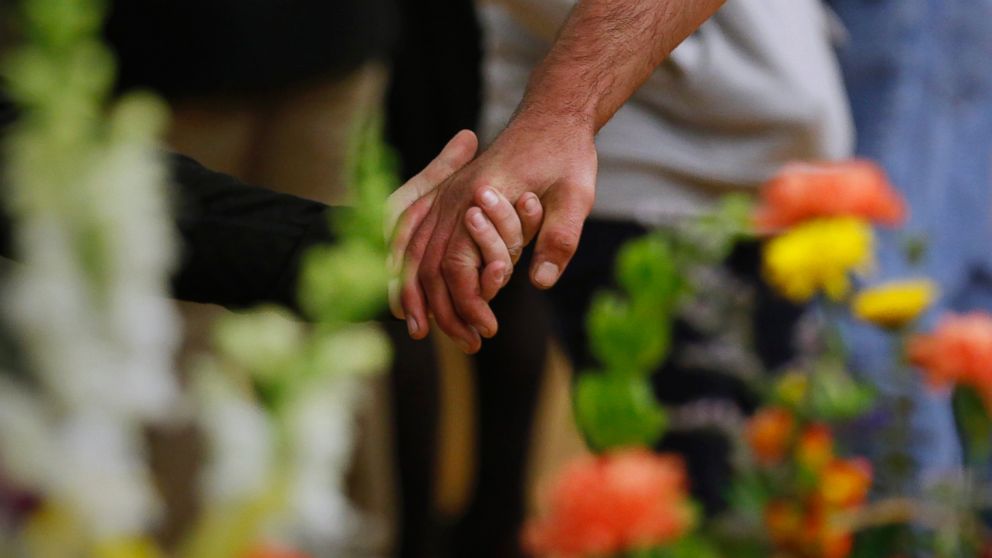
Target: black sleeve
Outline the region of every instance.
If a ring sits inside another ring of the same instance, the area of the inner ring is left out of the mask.
[[[247,185],[229,176],[206,169],[191,159],[180,155],[171,155],[170,166],[179,196],[176,211],[176,222],[182,245],[182,262],[173,280],[174,295],[179,299],[235,307],[272,302],[296,308],[295,294],[302,255],[308,247],[332,241],[329,220],[331,208],[319,203]]]
[[[218,304],[231,308],[243,307],[266,302],[277,303],[296,308],[295,293],[302,254],[308,247],[333,240],[328,220],[331,209],[319,203],[247,185],[229,176],[208,170],[191,159],[180,155],[168,155],[175,200],[175,221],[181,244],[181,261],[172,281],[174,297],[183,300]],[[12,257],[11,219],[4,206],[0,211],[0,256]],[[13,109],[0,98],[0,139],[4,130],[14,119]]]

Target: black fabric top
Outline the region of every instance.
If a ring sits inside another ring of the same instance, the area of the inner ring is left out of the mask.
[[[400,15],[397,41],[392,60],[390,85],[387,97],[387,134],[390,142],[400,153],[403,178],[412,177],[428,164],[460,129],[476,129],[481,106],[482,77],[480,67],[482,56],[481,31],[476,15],[473,0],[399,0],[397,4]]]
[[[393,0],[114,0],[106,28],[107,38],[116,49],[121,67],[120,86],[125,89],[137,86],[152,88],[171,98],[217,94],[264,92],[315,78],[340,76],[372,58],[387,56],[394,37],[397,17]]]
[[[247,185],[229,176],[206,169],[188,157],[172,154],[169,158],[176,208],[174,214],[182,252],[181,264],[172,280],[174,296],[182,300],[219,304],[231,308],[245,307],[266,302],[277,303],[296,309],[296,289],[302,254],[308,247],[333,240],[329,224],[330,212],[335,211],[319,203]],[[0,208],[0,256],[13,257],[11,219],[5,208]],[[12,107],[0,99],[0,139],[15,117]],[[0,168],[0,189],[5,188]]]

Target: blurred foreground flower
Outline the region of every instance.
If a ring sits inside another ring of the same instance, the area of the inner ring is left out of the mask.
[[[868,460],[861,458],[844,460],[840,459],[834,459],[823,468],[819,486],[819,497],[825,505],[841,508],[850,508],[858,506],[865,502],[872,479],[872,466]]]
[[[772,407],[758,411],[748,422],[746,433],[752,451],[757,461],[764,465],[773,465],[782,461],[789,447],[796,425],[795,419],[791,412],[782,408]]]
[[[922,369],[932,385],[938,387],[957,385],[973,388],[982,398],[988,408],[992,410],[992,315],[981,311],[967,314],[951,314],[944,317],[932,333],[916,335],[909,341],[908,352],[911,362]]]
[[[656,547],[674,542],[691,528],[694,522],[694,513],[688,496],[685,470],[682,462],[678,457],[657,455],[642,449],[628,449],[598,457],[586,457],[572,463],[565,468],[554,482],[547,503],[547,515],[527,525],[524,535],[524,544],[528,551],[536,555],[565,557],[604,556],[629,550]]]
[[[795,163],[787,165],[762,188],[761,203],[754,218],[759,228],[769,231],[787,228],[808,220],[827,217],[851,216],[890,226],[900,225],[907,215],[904,202],[890,184],[882,169],[875,163],[863,160],[841,162],[809,163]]]
[[[825,424],[813,424],[806,427],[798,439],[796,446],[796,461],[807,471],[817,474],[821,473],[834,456],[834,443],[833,434]]]
[[[857,294],[852,303],[852,310],[858,318],[884,328],[896,329],[907,325],[918,317],[931,306],[937,295],[937,286],[930,280],[907,280],[889,282],[864,290]]]
[[[272,545],[260,545],[255,547],[243,556],[243,558],[308,558],[308,555],[294,550]]]
[[[763,517],[771,555],[801,558],[844,558],[851,552],[854,538],[846,516],[864,505],[872,480],[872,467],[868,461],[860,458],[845,459],[835,456],[834,434],[825,423],[800,423],[802,417],[778,407],[769,407],[759,411],[751,421],[748,434],[754,447],[754,433],[763,429],[774,434],[767,437],[775,443],[776,460],[770,462],[755,451],[759,477],[764,478]]]
[[[850,287],[849,275],[853,272],[866,270],[872,263],[873,238],[871,230],[867,222],[855,218],[843,217],[812,221],[798,226],[772,239],[765,245],[764,264],[766,280],[785,297],[797,302],[805,302],[822,290],[832,299],[839,300],[846,296]]]

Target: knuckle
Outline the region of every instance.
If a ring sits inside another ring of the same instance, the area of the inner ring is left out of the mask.
[[[446,278],[451,278],[459,273],[462,269],[462,265],[456,258],[450,257],[445,257],[441,263],[441,269],[442,275]]]
[[[556,228],[548,231],[546,240],[548,249],[557,253],[570,255],[577,249],[578,243],[578,235],[572,229],[562,228]]]

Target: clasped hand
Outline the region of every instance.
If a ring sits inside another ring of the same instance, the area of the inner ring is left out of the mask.
[[[583,222],[593,207],[596,166],[596,157],[592,135],[562,129],[554,135],[545,128],[510,125],[487,150],[475,158],[479,143],[472,132],[460,131],[425,169],[397,190],[387,202],[387,236],[392,239],[389,265],[395,277],[390,286],[390,306],[395,317],[406,320],[410,336],[419,340],[429,335],[430,318],[468,354],[480,350],[482,338],[489,338],[497,334],[498,322],[488,303],[506,285],[525,246],[538,237],[529,277],[537,288],[551,288],[558,280],[578,246]]]

